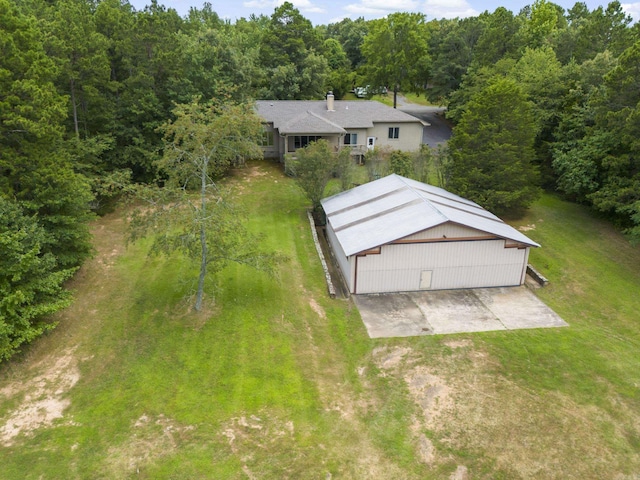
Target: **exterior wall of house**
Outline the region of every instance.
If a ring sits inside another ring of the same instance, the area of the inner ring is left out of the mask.
[[[350,285],[352,293],[377,293],[384,292],[513,286],[523,284],[528,257],[529,248],[505,248],[506,242],[500,238],[496,240],[461,241],[452,241],[382,245],[380,253],[356,257],[355,285]]]
[[[372,129],[367,132],[367,136],[372,136],[376,137],[376,146],[388,146],[396,150],[413,151],[419,150],[423,136],[423,127],[421,123],[416,122],[410,123],[376,123]],[[395,139],[388,139],[390,127],[399,128],[399,138]]]
[[[311,136],[315,137],[320,136],[324,140],[328,141],[330,149],[337,151],[339,147],[341,139],[340,135],[329,135],[307,134],[300,135],[290,135],[286,136],[286,142],[287,148],[284,153],[292,153],[296,151],[295,144],[295,136]]]
[[[264,125],[266,132],[273,133],[273,145],[269,146],[262,146],[263,153],[265,158],[280,158],[283,147],[283,143],[281,138],[279,137],[278,132],[273,126],[273,124],[268,124]]]

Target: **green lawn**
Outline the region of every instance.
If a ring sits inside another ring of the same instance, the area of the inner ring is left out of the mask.
[[[3,365],[0,374],[0,479],[166,478],[349,479],[449,478],[453,472],[467,470],[470,478],[595,478],[633,479],[640,471],[640,251],[584,209],[545,195],[516,226],[528,226],[527,234],[544,246],[531,254],[531,261],[552,283],[536,292],[570,324],[569,328],[381,340],[370,340],[351,301],[329,299],[305,215],[305,199],[277,165],[261,161],[239,171],[232,181],[238,199],[246,206],[253,231],[265,232],[264,244],[289,255],[276,279],[240,266],[227,269],[217,278],[215,304],[210,301],[202,315],[189,310],[196,275],[179,259],[147,258],[145,242],[123,248],[123,218],[113,215],[100,219],[94,228],[97,253],[72,282],[77,302],[59,317],[59,327],[30,347],[21,358]],[[58,411],[65,413],[48,424],[36,412]],[[22,426],[21,433],[10,437],[8,424]]]

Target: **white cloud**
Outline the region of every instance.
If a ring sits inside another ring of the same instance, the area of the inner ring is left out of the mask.
[[[634,21],[636,21],[640,20],[640,2],[639,2],[634,3],[626,4],[628,3],[622,3],[621,6],[624,12],[632,17]]]
[[[476,16],[480,13],[471,7],[467,0],[426,0],[422,11],[427,15],[428,20],[447,18],[460,18]]]
[[[282,5],[286,0],[251,0],[243,2],[244,7],[252,9],[274,9]],[[314,4],[308,0],[289,0],[294,6],[296,8],[302,12],[307,13],[325,13],[324,9]]]
[[[361,0],[360,3],[348,5],[343,9],[354,16],[363,16],[382,17],[396,11],[417,11],[419,7],[419,2],[412,0]]]
[[[362,0],[358,3],[348,5],[343,9],[352,16],[381,17],[387,16],[390,13],[398,11],[419,12],[426,14],[428,20],[446,18],[477,16],[480,13],[471,7],[467,0],[427,0],[422,3],[414,0]]]

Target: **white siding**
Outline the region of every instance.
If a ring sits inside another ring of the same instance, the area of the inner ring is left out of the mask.
[[[370,293],[419,290],[422,271],[431,271],[431,290],[521,285],[529,249],[504,248],[504,240],[483,240],[476,241],[442,242],[434,243],[391,245],[383,246],[379,255],[369,255],[357,258],[357,265],[355,293]]]
[[[376,146],[389,146],[394,149],[398,150],[411,151],[419,150],[421,143],[422,145],[423,129],[422,123],[417,122],[407,123],[375,123],[373,128],[368,130],[367,135],[376,137]],[[399,139],[388,139],[388,131],[390,127],[399,127]]]
[[[490,234],[472,228],[449,222],[445,223],[429,229],[421,231],[403,238],[402,240],[413,240],[436,239],[445,237],[450,238],[479,237],[490,237]]]
[[[353,290],[352,273],[352,268],[350,260],[345,254],[337,239],[332,227],[330,223],[327,223],[326,228],[327,239],[332,250],[333,254],[336,259],[348,286],[350,292]]]

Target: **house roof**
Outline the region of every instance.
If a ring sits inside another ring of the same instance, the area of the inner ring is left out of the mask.
[[[301,134],[305,133],[330,134],[337,134],[346,133],[347,129],[372,128],[374,123],[403,123],[416,122],[421,123],[419,119],[401,111],[394,109],[376,101],[334,101],[334,110],[328,111],[326,101],[268,100],[261,100],[256,102],[257,113],[266,121],[271,123],[279,130],[280,134]]]
[[[541,246],[477,204],[440,188],[412,180],[398,175],[393,174],[380,179],[324,199],[321,202],[327,217],[346,255],[348,256],[377,247],[448,222],[452,222],[533,247]]]

